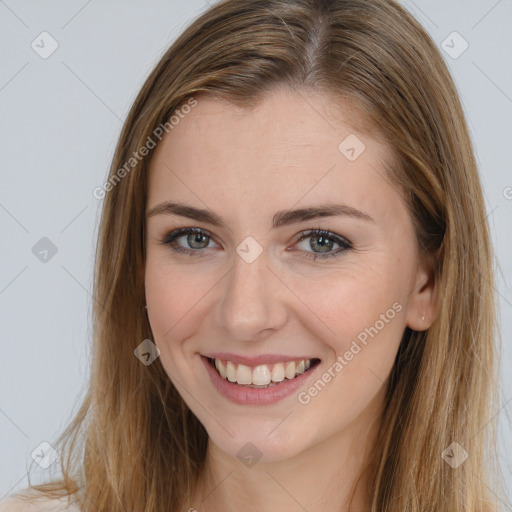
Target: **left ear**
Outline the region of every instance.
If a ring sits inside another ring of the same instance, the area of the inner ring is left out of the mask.
[[[420,263],[418,267],[417,277],[415,286],[411,293],[406,318],[406,325],[414,331],[423,331],[429,328],[436,318],[437,310],[437,304],[435,280],[434,263],[437,259],[439,251],[436,251],[435,255]]]

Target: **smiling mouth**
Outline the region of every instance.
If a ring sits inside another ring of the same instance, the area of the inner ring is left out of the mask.
[[[272,387],[284,382],[291,380],[309,371],[315,367],[321,362],[318,358],[276,363],[268,365],[249,366],[235,363],[227,360],[215,359],[207,357],[209,363],[217,372],[222,378],[239,385],[249,388],[255,388],[262,389]]]

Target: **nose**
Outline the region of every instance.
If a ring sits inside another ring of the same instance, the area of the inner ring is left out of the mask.
[[[268,251],[264,249],[262,253],[253,261],[249,263],[235,252],[233,266],[223,281],[222,298],[218,304],[218,317],[219,326],[231,340],[247,341],[259,339],[282,327],[286,321],[287,310],[286,305],[286,288],[275,274],[276,270],[271,265],[268,255]]]

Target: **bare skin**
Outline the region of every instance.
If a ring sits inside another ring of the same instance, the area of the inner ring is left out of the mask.
[[[198,103],[158,145],[150,166],[147,212],[166,200],[212,211],[223,219],[225,227],[178,215],[158,214],[147,217],[145,284],[150,323],[165,371],[210,436],[206,471],[193,501],[185,507],[207,512],[256,511],[368,511],[364,474],[352,495],[357,479],[374,445],[387,380],[405,328],[426,330],[435,318],[433,286],[428,267],[419,258],[411,217],[398,190],[385,177],[383,162],[391,160],[390,149],[367,135],[359,134],[344,121],[342,105],[323,95],[275,89],[255,110],[243,110],[211,96],[198,96]],[[213,350],[251,356],[263,354],[310,355],[321,361],[302,388],[272,405],[235,404],[214,388],[200,356]],[[346,215],[322,216],[272,228],[275,212],[327,204],[344,204],[365,214],[369,219]],[[250,235],[262,249],[261,254],[249,264],[235,249]],[[350,135],[356,135],[366,148],[352,161],[338,147]],[[203,239],[185,233],[167,245],[160,243],[172,229],[198,227],[208,232]],[[236,455],[250,441],[262,455],[256,464],[248,468]],[[295,235],[315,229],[325,230],[341,239],[309,235],[299,242]],[[323,375],[330,374],[329,382],[315,394],[308,391]],[[173,252],[171,246],[188,249],[191,255]],[[344,360],[341,371],[334,368],[339,356]],[[312,259],[328,252],[334,257]]]

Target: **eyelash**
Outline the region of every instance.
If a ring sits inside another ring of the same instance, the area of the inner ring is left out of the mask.
[[[336,251],[322,254],[320,253],[309,252],[310,256],[302,256],[313,261],[318,259],[323,260],[330,258],[336,258],[340,256],[345,252],[353,248],[352,244],[347,239],[328,231],[319,228],[301,232],[296,236],[295,244],[313,236],[319,236],[331,239],[342,247]],[[179,246],[172,245],[175,240],[183,235],[194,234],[200,234],[211,239],[211,235],[207,231],[200,228],[180,228],[166,234],[163,239],[158,243],[161,245],[168,245],[171,251],[189,256],[198,256],[203,249],[189,249]]]

